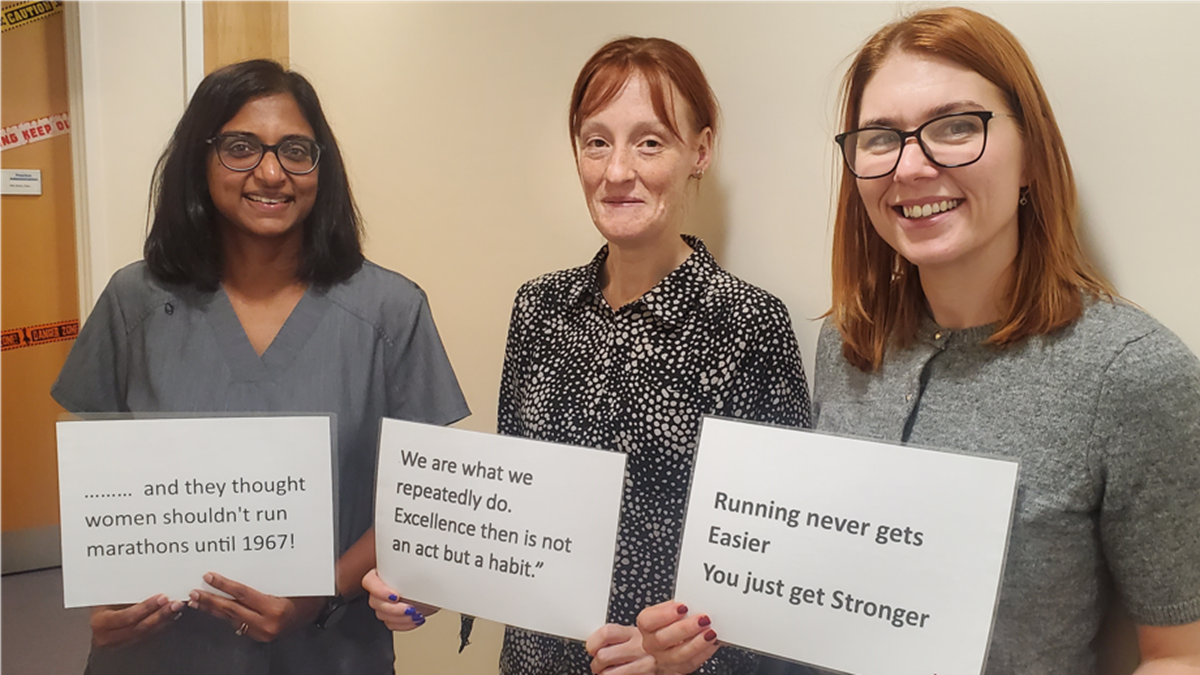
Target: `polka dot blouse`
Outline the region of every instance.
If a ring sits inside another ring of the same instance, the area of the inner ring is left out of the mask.
[[[608,621],[631,626],[642,608],[670,599],[701,416],[708,414],[800,427],[811,426],[808,388],[787,309],[778,298],[721,270],[699,239],[684,236],[693,251],[683,264],[640,298],[614,312],[604,300],[597,278],[608,253],[605,246],[587,266],[548,274],[524,284],[517,294],[511,319],[500,392],[498,430],[503,434],[623,452],[628,456]],[[500,659],[503,674],[590,673],[584,645],[509,627]],[[753,657],[725,647],[700,672],[740,673],[753,671]]]

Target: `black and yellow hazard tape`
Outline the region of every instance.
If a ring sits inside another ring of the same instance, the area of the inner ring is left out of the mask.
[[[1,351],[28,347],[74,339],[79,331],[79,320],[72,320],[5,330],[0,333]]]
[[[62,12],[64,3],[60,1],[39,0],[31,2],[24,2],[0,8],[0,32],[5,32],[19,27]]]

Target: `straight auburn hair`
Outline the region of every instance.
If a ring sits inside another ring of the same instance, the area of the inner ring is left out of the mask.
[[[692,117],[689,121],[695,133],[710,127],[715,144],[719,116],[717,100],[699,64],[690,52],[675,42],[661,38],[645,38],[628,36],[611,41],[599,49],[581,69],[573,89],[568,121],[573,150],[578,158],[579,133],[585,119],[605,107],[618,96],[630,78],[639,73],[647,81],[653,111],[678,139],[684,140],[679,122],[675,119],[673,97],[676,91],[682,96]]]
[[[891,53],[900,52],[939,58],[974,71],[1000,89],[1016,119],[1024,144],[1027,185],[1018,213],[1019,245],[1004,313],[987,342],[1003,349],[1031,336],[1051,333],[1079,319],[1088,298],[1114,299],[1115,291],[1083,251],[1077,237],[1079,218],[1077,192],[1068,155],[1048,99],[1028,55],[1013,34],[990,17],[958,6],[920,11],[882,28],[867,40],[849,68],[842,85],[842,130],[851,131],[858,127],[863,90]],[[888,349],[902,349],[914,343],[927,309],[917,267],[898,254],[874,230],[860,195],[855,177],[843,166],[834,229],[832,261],[832,307],[828,313],[843,338],[843,355],[851,364],[868,373],[880,368]]]
[[[362,220],[352,195],[342,155],[316,93],[306,78],[272,60],[258,59],[228,65],[209,74],[199,84],[155,168],[150,199],[152,217],[143,253],[150,272],[161,281],[194,286],[202,291],[215,291],[221,279],[223,259],[216,209],[208,189],[207,167],[212,147],[207,142],[251,100],[277,94],[292,96],[314,133],[315,141],[321,146],[316,203],[303,223],[302,251],[296,276],[321,288],[347,279],[360,269],[364,258],[361,250]]]

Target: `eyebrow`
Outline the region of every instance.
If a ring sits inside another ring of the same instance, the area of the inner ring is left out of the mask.
[[[631,135],[635,137],[650,134],[668,137],[674,139],[675,137],[670,128],[665,122],[656,118],[655,120],[639,122],[633,126]],[[612,131],[609,127],[593,120],[588,120],[583,123],[580,128],[580,137],[584,136],[590,131],[594,131],[598,128],[606,132]]]
[[[926,111],[923,118],[926,121],[942,115],[970,110],[986,110],[985,106],[973,100],[960,100],[939,105]],[[878,117],[864,120],[860,123],[858,128],[879,127],[896,128],[898,123],[893,117]]]
[[[258,142],[265,144],[265,142],[256,134],[246,131],[232,130],[217,135],[222,136],[233,136],[253,139]],[[316,143],[315,138],[301,134],[288,134],[281,137],[277,142],[281,143],[288,140],[304,140]]]

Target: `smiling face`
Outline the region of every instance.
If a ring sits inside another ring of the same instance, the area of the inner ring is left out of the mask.
[[[908,140],[896,171],[886,177],[857,181],[857,186],[875,230],[895,251],[923,271],[955,268],[970,273],[995,274],[1010,267],[1018,250],[1018,204],[1020,189],[1024,183],[1023,142],[1001,90],[974,71],[938,58],[898,51],[890,54],[863,90],[858,127],[883,126],[909,131],[942,114],[969,111],[991,111],[997,115],[988,122],[987,146],[980,160],[967,166],[947,170],[932,163],[913,139]]]
[[[251,171],[239,172],[223,167],[214,149],[209,154],[207,171],[209,192],[218,213],[218,224],[224,236],[235,235],[257,237],[293,237],[298,241],[303,235],[302,224],[315,205],[320,167],[305,175],[293,175],[283,171],[274,152],[266,152],[258,166]],[[314,133],[293,97],[287,94],[275,94],[254,99],[245,104],[234,117],[221,127],[218,134],[242,134],[255,137],[263,144],[272,145],[288,138],[305,138],[314,141]]]
[[[674,116],[683,138],[677,138],[655,113],[646,79],[636,73],[625,84],[622,90],[607,106],[584,120],[580,126],[578,168],[589,210],[596,227],[609,243],[624,246],[639,246],[676,242],[682,225],[689,177],[708,168],[711,159],[712,129],[694,130],[690,112],[678,92],[671,90],[669,100],[674,100]]]

